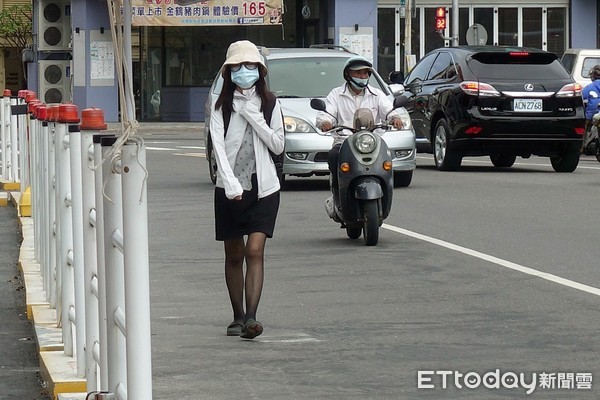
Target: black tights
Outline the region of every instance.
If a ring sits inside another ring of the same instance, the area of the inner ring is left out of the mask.
[[[243,237],[227,240],[224,241],[225,256],[225,278],[234,315],[234,321],[243,322],[249,319],[256,319],[256,314],[262,291],[264,276],[264,251],[266,240],[266,236],[262,231],[249,234],[246,244]],[[246,273],[244,278],[243,261],[246,260]],[[244,290],[245,296],[246,309],[244,312]]]

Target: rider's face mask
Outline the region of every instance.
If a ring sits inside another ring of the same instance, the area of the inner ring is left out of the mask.
[[[259,69],[255,64],[252,69],[242,64],[237,70],[231,69],[231,78],[232,82],[238,86],[243,89],[248,89],[254,85],[259,78]]]
[[[359,90],[364,88],[367,86],[369,79],[371,75],[370,70],[364,69],[349,72],[350,81],[349,81],[354,88]]]
[[[362,89],[366,87],[368,83],[369,79],[370,78],[361,78],[351,77],[350,83],[357,89]]]

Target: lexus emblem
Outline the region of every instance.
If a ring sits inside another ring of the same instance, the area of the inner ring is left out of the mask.
[[[534,85],[529,83],[524,85],[524,89],[527,91],[533,91],[534,89]]]

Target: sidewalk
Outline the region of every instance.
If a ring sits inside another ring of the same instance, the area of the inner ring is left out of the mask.
[[[86,395],[86,386],[85,379],[76,376],[76,366],[72,358],[64,356],[61,329],[56,326],[56,313],[48,307],[41,281],[39,266],[33,255],[33,221],[30,217],[19,215],[20,188],[14,189],[14,183],[2,181],[0,188],[0,225],[3,229],[0,234],[0,307],[2,313],[2,328],[0,332],[0,399],[35,400],[84,400]],[[136,134],[147,140],[161,136],[191,131],[196,132],[200,139],[203,134],[203,123],[177,122],[171,123],[154,122],[140,124]],[[121,123],[109,123],[105,133],[121,134]]]
[[[40,377],[36,343],[33,327],[26,314],[25,293],[23,278],[18,268],[18,259],[20,251],[20,236],[16,208],[11,205],[0,207],[0,225],[2,229],[0,233],[0,305],[2,325],[0,332],[0,399],[41,400],[48,400],[50,397]]]

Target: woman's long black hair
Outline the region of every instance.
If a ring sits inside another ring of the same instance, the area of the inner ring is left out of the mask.
[[[215,104],[215,110],[223,109],[229,112],[229,116],[233,111],[233,97],[236,86],[231,79],[231,72],[230,65],[226,65],[223,69],[222,74],[223,80],[223,84],[221,92]],[[261,98],[261,112],[265,104],[275,96],[272,92],[269,91],[267,85],[265,77],[266,75],[266,68],[259,64],[259,78],[254,85],[258,94]]]

